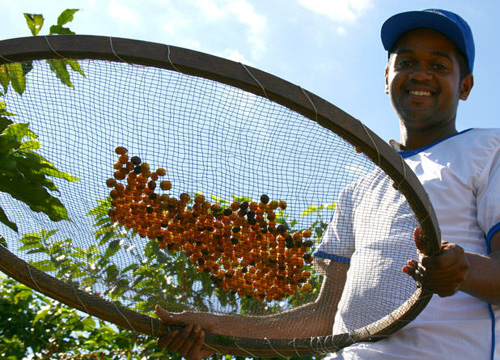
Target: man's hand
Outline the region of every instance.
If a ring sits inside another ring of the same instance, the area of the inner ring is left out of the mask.
[[[199,325],[193,325],[192,321],[198,320],[195,315],[188,313],[175,314],[167,312],[159,306],[156,306],[155,310],[157,314],[164,323],[174,325],[186,325],[184,329],[180,331],[174,331],[159,338],[157,343],[160,348],[166,348],[172,352],[178,353],[184,357],[191,360],[199,360],[207,357],[213,354],[215,351],[203,350],[202,347],[205,337],[205,333]]]
[[[425,288],[428,289],[442,297],[450,296],[456,293],[467,278],[469,271],[469,262],[464,250],[459,246],[455,244],[443,243],[441,247],[441,253],[432,257],[419,252],[419,260],[413,259],[408,261],[408,265],[403,267],[401,270],[411,276]],[[419,250],[424,248],[423,244],[425,240],[421,228],[416,228],[414,234],[414,238],[416,245]]]

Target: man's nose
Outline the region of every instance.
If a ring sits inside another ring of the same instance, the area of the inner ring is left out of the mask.
[[[420,81],[428,81],[432,79],[432,73],[429,68],[426,65],[420,64],[413,67],[411,73],[410,71],[409,77],[411,80]]]

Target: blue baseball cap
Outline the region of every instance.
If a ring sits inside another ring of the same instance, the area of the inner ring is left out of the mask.
[[[458,48],[464,55],[467,61],[470,73],[472,73],[474,64],[475,50],[474,42],[472,32],[466,21],[458,15],[449,11],[437,9],[428,9],[424,10],[405,12],[393,16],[386,20],[381,29],[381,36],[383,45],[386,51],[391,51],[399,37],[408,31],[419,28],[428,28],[442,33],[448,37]]]

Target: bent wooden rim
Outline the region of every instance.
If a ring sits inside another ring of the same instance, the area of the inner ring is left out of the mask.
[[[420,223],[427,240],[425,253],[434,254],[440,252],[440,237],[437,219],[427,194],[415,175],[398,154],[384,141],[359,121],[327,101],[297,86],[263,71],[222,58],[186,49],[161,44],[127,39],[96,36],[72,35],[19,38],[0,41],[0,64],[33,60],[59,58],[109,60],[162,68],[227,84],[269,99],[305,116],[337,134],[363,152],[389,175],[408,200]],[[334,351],[358,341],[372,341],[391,334],[415,318],[427,304],[431,296],[429,292],[418,289],[400,309],[407,311],[402,315],[390,314],[392,325],[382,325],[382,320],[353,333],[310,339],[253,339],[233,338],[207,333],[206,344],[221,353],[244,356],[303,356]],[[0,270],[28,286],[77,309],[132,330],[154,336],[158,336],[180,327],[168,326],[156,319],[134,312],[91,294],[86,293],[35,269],[4,248],[0,247]]]
[[[412,320],[421,312],[431,298],[431,293],[418,289],[413,296],[398,309],[384,318],[364,328],[345,334],[313,338],[281,339],[262,339],[231,337],[210,333],[206,333],[204,348],[215,350],[220,353],[238,356],[265,357],[282,357],[309,356],[336,351],[359,341],[375,341],[398,330]],[[19,258],[4,247],[0,245],[0,270],[21,283],[43,294],[83,312],[127,329],[155,337],[161,336],[176,330],[181,330],[182,326],[167,325],[158,319],[133,311],[99,297],[76,288],[72,285],[59,280],[35,268]],[[387,326],[387,318],[391,319],[391,325]]]

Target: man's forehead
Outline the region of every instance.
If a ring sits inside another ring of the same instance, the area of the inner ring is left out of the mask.
[[[434,52],[437,54],[441,54],[454,53],[457,48],[453,41],[445,35],[437,31],[430,29],[418,28],[420,29],[411,30],[405,33],[397,40],[391,53],[395,53],[399,54],[407,52],[417,51],[415,50],[421,51],[425,50],[429,52]]]

